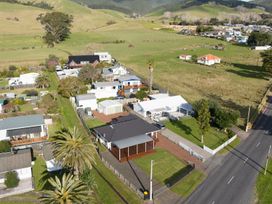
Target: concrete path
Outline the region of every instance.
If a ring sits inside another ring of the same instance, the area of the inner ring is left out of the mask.
[[[4,184],[0,184],[0,198],[3,198],[8,196],[20,194],[32,191],[33,189],[34,191],[32,184],[32,179],[23,179],[25,180],[20,180],[19,185],[17,187],[9,189],[6,189],[5,185]]]
[[[201,156],[203,159],[205,161],[211,157],[213,155],[202,149],[202,148],[195,144],[182,137],[181,136],[166,128],[165,129],[161,131],[162,135],[166,137],[173,142],[179,145],[182,144],[184,146],[189,147],[187,148],[191,150],[189,151],[196,153],[196,154]]]
[[[236,135],[237,133],[237,135],[240,139],[244,140],[249,136],[252,131],[250,130],[247,132],[246,132],[243,130],[235,126],[234,125],[231,129]]]

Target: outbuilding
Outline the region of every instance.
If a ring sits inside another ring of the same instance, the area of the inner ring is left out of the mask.
[[[114,114],[118,113],[123,112],[123,104],[116,100],[106,100],[104,101],[103,101],[99,103],[98,104],[98,110],[99,112],[104,114],[107,115]]]
[[[91,108],[91,110],[96,110],[97,108],[97,100],[95,95],[93,94],[85,94],[81,95],[77,95],[75,98],[75,102],[77,106],[77,108],[81,108],[85,109],[87,108]]]

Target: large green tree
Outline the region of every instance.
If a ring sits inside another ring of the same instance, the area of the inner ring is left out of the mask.
[[[50,12],[52,13],[40,14],[37,18],[37,19],[41,24],[44,28],[45,32],[45,34],[43,37],[48,46],[53,47],[54,45],[63,41],[68,37],[70,33],[70,29],[72,25],[73,20],[73,16],[60,12]]]
[[[263,65],[262,65],[265,70],[271,73],[272,73],[272,50],[267,50],[269,51],[262,52],[261,55],[263,61]]]
[[[95,155],[95,145],[91,141],[91,139],[80,132],[78,130],[75,126],[73,129],[68,129],[64,128],[55,133],[57,134],[53,136],[49,139],[53,142],[53,153],[55,158],[62,166],[67,167],[72,169],[77,178],[83,173],[85,169],[91,169],[92,165],[95,161],[94,157]]]
[[[79,78],[75,77],[67,77],[67,78],[60,80],[58,88],[58,93],[64,97],[68,98],[71,97],[72,97],[78,94],[82,94],[86,92],[87,88],[84,84]]]
[[[42,89],[47,88],[50,86],[50,82],[48,77],[47,76],[43,74],[44,75],[40,75],[36,80],[36,86],[39,88],[44,88]]]
[[[83,67],[80,71],[78,76],[80,80],[84,82],[86,84],[88,84],[94,82],[95,80],[99,80],[101,78],[100,69],[97,68],[91,65],[87,65]]]
[[[207,100],[201,100],[199,104],[198,111],[197,115],[198,113],[197,119],[201,133],[201,143],[205,144],[204,143],[204,135],[206,134],[210,127],[210,119],[209,104]]]
[[[270,45],[272,42],[272,35],[270,33],[260,32],[252,32],[249,37],[247,42],[249,46],[261,46]]]
[[[45,204],[85,204],[90,203],[90,197],[91,199],[90,191],[86,185],[81,181],[76,179],[73,175],[69,174],[64,174],[60,180],[56,175],[55,178],[51,178],[48,180],[52,187],[52,190],[48,190],[44,191],[42,196],[40,197],[40,201]]]

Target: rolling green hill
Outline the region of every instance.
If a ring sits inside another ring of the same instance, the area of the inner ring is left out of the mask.
[[[72,0],[80,4],[88,5],[90,8],[101,9],[108,9],[120,11],[126,13],[132,13],[134,12],[142,14],[146,14],[151,12],[160,11],[160,12],[169,11],[175,12],[176,11],[180,11],[184,9],[214,2],[218,5],[225,6],[231,8],[235,8],[239,6],[242,6],[248,9],[253,9],[259,6],[253,2],[246,2],[238,0]],[[265,0],[258,0],[261,1],[267,1]]]
[[[174,10],[169,9],[167,13],[171,16],[180,16],[184,19],[188,20],[209,19],[213,17],[217,17],[217,18],[222,20],[228,18],[232,18],[236,16],[242,19],[250,18],[251,17],[256,16],[256,18],[258,18],[258,14],[265,13],[265,11],[261,9],[255,8],[251,9],[243,7],[236,7],[234,8],[226,6],[219,4],[211,3],[207,3],[209,4],[204,4],[181,9],[172,9]],[[159,18],[167,16],[165,8],[161,8],[149,14],[148,16],[155,17],[159,17]]]

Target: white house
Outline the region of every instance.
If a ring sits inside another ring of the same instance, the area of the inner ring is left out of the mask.
[[[11,117],[0,120],[0,141],[3,140],[9,140],[11,143],[13,147],[26,146],[30,146],[32,145],[30,144],[43,142],[47,140],[47,126],[44,119],[43,115],[35,114],[36,115],[31,115],[21,116]]]
[[[44,144],[42,148],[43,157],[46,163],[47,171],[50,172],[57,171],[62,169],[62,166],[57,162],[56,161],[53,155],[53,151],[51,143],[46,143],[48,144]]]
[[[63,79],[64,79],[68,77],[78,77],[79,73],[81,69],[82,68],[76,68],[72,69],[65,69],[57,71],[56,70],[57,75],[61,81],[62,78]]]
[[[122,76],[118,77],[118,81],[119,81],[121,85],[121,89],[123,93],[121,94],[126,95],[127,95],[131,93],[135,93],[140,90],[143,86],[141,81],[140,78],[134,75],[130,75],[129,74]]]
[[[133,106],[134,111],[135,111],[145,117],[150,116],[151,118],[160,117],[165,113],[179,112],[185,114],[183,115],[188,115],[192,113],[193,111],[192,107],[185,99],[180,96],[170,96],[168,97],[164,97],[152,100],[135,103]]]
[[[180,54],[179,59],[183,60],[188,61],[192,59],[192,55],[188,55],[184,54],[182,55],[181,56]]]
[[[93,94],[84,94],[82,95],[77,95],[75,98],[75,102],[78,108],[84,108],[82,109],[91,108],[91,110],[96,110],[97,108],[97,100],[95,95]]]
[[[164,98],[168,98],[169,96],[169,94],[167,93],[160,93],[156,94],[152,94],[148,96],[151,100],[160,99]]]
[[[5,174],[8,172],[13,171],[17,172],[18,178],[21,180],[27,179],[31,179],[32,177],[32,164],[31,166],[32,159],[31,150],[29,149],[25,149],[21,150],[18,150],[15,152],[0,153],[0,183],[4,183]]]
[[[119,64],[115,64],[114,66],[106,68],[103,68],[102,75],[103,78],[109,81],[112,81],[116,79],[121,76],[128,74],[128,73],[127,69],[123,66]]]
[[[270,50],[272,47],[269,45],[265,45],[267,46],[256,46],[255,45],[254,50],[263,51]]]
[[[32,85],[36,84],[36,82],[37,78],[41,75],[38,73],[36,73],[32,72],[34,73],[21,74],[20,77],[18,77],[10,78],[8,83],[10,87],[11,86],[26,85]]]
[[[104,100],[106,101],[101,101],[103,102],[98,103],[98,110],[99,112],[104,114],[107,115],[114,114],[118,113],[123,112],[123,107],[122,103],[121,103],[116,100]]]
[[[121,85],[118,81],[114,81],[112,82],[97,82],[92,84],[92,89],[87,91],[89,93],[93,94],[99,99],[104,98],[117,97],[118,93],[119,88],[120,90]]]
[[[221,58],[218,57],[210,54],[206,55],[205,55],[198,58],[197,63],[201,64],[208,65],[208,66],[221,63]]]
[[[106,61],[104,62],[111,63],[112,61],[112,56],[107,52],[95,52],[94,55],[98,55],[99,57],[100,62]]]

